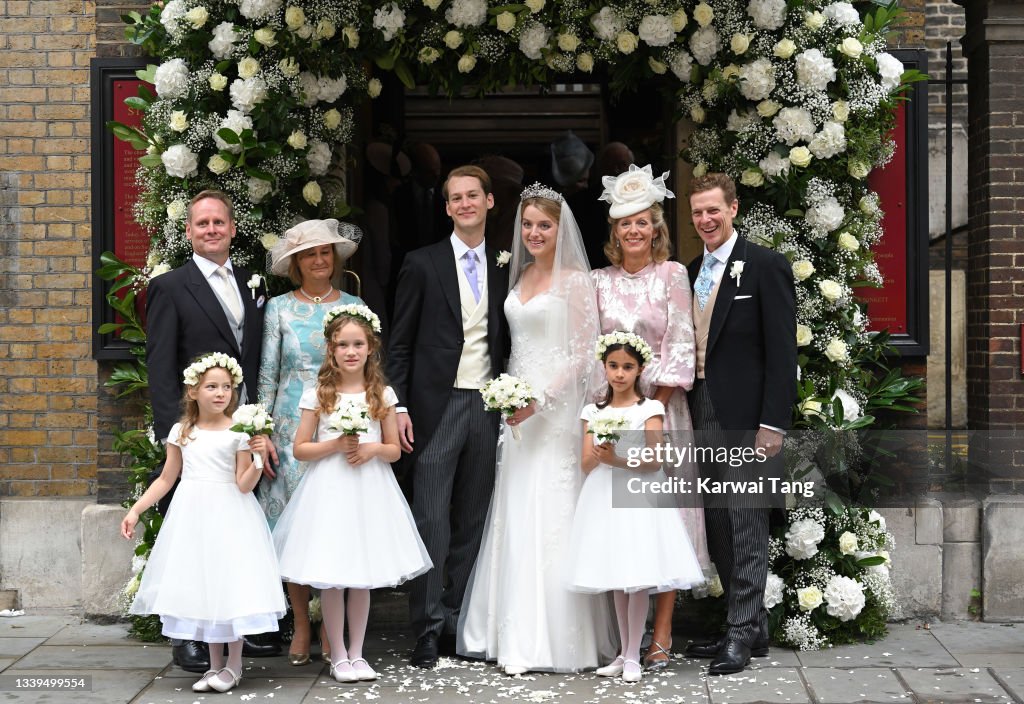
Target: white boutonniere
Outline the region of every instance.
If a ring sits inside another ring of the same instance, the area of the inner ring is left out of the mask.
[[[730,271],[730,277],[736,280],[737,288],[739,288],[741,284],[741,277],[744,270],[744,261],[738,260],[733,262]]]
[[[259,274],[253,274],[246,284],[250,290],[252,299],[255,300],[257,290],[264,282],[264,278]]]
[[[503,267],[507,265],[510,261],[511,257],[511,253],[506,250],[500,250],[496,257],[496,265],[499,267]]]

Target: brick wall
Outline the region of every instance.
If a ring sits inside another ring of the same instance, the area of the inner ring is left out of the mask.
[[[82,496],[96,493],[97,408],[96,367],[90,356],[91,322],[91,288],[89,61],[94,54],[95,4],[78,0],[0,0],[0,275],[0,496]]]

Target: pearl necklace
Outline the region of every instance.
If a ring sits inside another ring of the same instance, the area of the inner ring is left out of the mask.
[[[328,291],[322,296],[313,296],[308,293],[300,286],[299,290],[307,299],[311,301],[315,304],[320,304],[334,292],[333,286],[330,286]]]

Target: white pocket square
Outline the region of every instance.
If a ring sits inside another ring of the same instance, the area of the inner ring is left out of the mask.
[[[738,295],[734,297],[734,300],[740,300],[752,298],[752,295]]]

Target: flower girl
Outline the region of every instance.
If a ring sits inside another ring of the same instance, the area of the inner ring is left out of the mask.
[[[169,431],[166,460],[162,473],[131,508],[121,523],[121,535],[131,539],[140,514],[168,493],[180,473],[182,478],[148,561],[130,614],[160,614],[164,636],[221,645],[209,648],[211,668],[192,687],[195,692],[228,691],[240,683],[243,635],[276,631],[286,608],[280,584],[277,562],[267,522],[252,491],[261,474],[250,454],[267,452],[267,438],[231,431],[231,414],[238,402],[236,389],[242,382],[242,370],[235,359],[223,353],[208,353],[184,371],[184,417]],[[222,647],[226,642],[228,655],[226,665]]]
[[[641,680],[639,652],[648,609],[648,593],[680,589],[705,581],[678,510],[661,509],[645,501],[638,507],[616,507],[612,501],[626,500],[629,474],[638,470],[654,481],[666,479],[659,464],[631,458],[627,466],[628,450],[656,444],[662,437],[664,406],[657,400],[643,398],[639,388],[640,374],[653,355],[650,346],[640,337],[632,333],[617,331],[598,337],[597,356],[603,363],[608,386],[607,396],[599,403],[587,405],[580,414],[585,424],[581,467],[587,475],[577,503],[570,543],[569,581],[572,589],[584,592],[613,592],[621,644],[620,654],[611,664],[597,669],[596,675],[621,677],[627,683]],[[635,541],[636,534],[647,536],[646,540]]]
[[[372,681],[378,676],[362,655],[370,601],[369,589],[395,585],[427,571],[432,565],[389,464],[401,456],[394,408],[398,398],[384,380],[380,359],[379,318],[364,305],[343,305],[330,309],[324,319],[327,352],[314,387],[305,389],[299,403],[302,414],[293,449],[295,458],[310,464],[272,532],[284,581],[320,588],[324,621],[332,648],[331,676],[339,682]],[[346,616],[349,639],[344,641]]]

